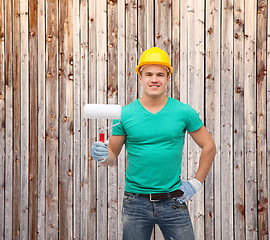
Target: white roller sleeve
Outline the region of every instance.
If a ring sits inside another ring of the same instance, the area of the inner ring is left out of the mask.
[[[120,105],[110,104],[86,104],[84,107],[84,116],[85,118],[96,119],[120,119],[121,117],[121,107]]]

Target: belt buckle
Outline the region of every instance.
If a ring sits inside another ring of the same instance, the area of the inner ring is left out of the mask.
[[[156,200],[152,199],[152,194],[150,194],[150,201],[153,202],[157,202],[161,200]]]

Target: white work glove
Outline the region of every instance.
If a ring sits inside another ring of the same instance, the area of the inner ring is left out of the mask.
[[[94,142],[91,149],[91,155],[93,159],[97,162],[105,162],[107,160],[108,154],[108,149],[109,141],[104,142],[106,143],[100,142]]]
[[[193,179],[186,181],[185,181],[180,185],[179,189],[183,191],[185,193],[180,197],[176,199],[181,203],[185,202],[185,203],[192,198],[199,189],[202,188],[203,184],[198,180],[194,178]]]

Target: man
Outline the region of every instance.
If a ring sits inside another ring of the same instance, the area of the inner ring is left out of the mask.
[[[211,136],[203,125],[198,113],[190,106],[166,96],[166,88],[173,70],[167,53],[155,46],[143,52],[136,70],[143,88],[143,93],[141,98],[122,108],[120,124],[114,127],[109,142],[109,146],[100,142],[94,143],[92,147],[92,156],[94,160],[109,164],[113,163],[119,154],[124,143],[127,151],[128,164],[126,169],[125,192],[123,200],[123,239],[134,239],[138,240],[150,239],[154,224],[158,224],[165,239],[194,239],[194,234],[186,202],[191,199],[201,187],[211,167],[216,151],[215,144]],[[198,169],[193,179],[182,182],[180,177],[181,171],[182,154],[186,130],[189,133],[198,146],[202,149]]]

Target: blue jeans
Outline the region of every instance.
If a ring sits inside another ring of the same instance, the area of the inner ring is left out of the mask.
[[[169,199],[155,202],[151,202],[149,199],[142,197],[137,194],[129,193],[125,192],[123,200],[123,211],[122,215],[123,229],[123,240],[149,240],[151,236],[153,228],[156,223],[160,228],[165,240],[169,239],[180,240],[194,240],[194,236],[193,229],[188,209],[185,203],[182,204],[174,199]]]

